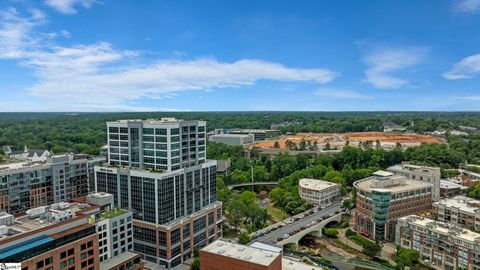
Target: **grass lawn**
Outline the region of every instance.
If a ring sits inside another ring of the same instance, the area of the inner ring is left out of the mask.
[[[289,216],[279,209],[278,209],[274,207],[270,204],[267,204],[266,208],[269,215],[278,222],[279,221],[281,221],[287,219]]]
[[[358,235],[354,235],[349,237],[347,237],[351,240],[361,246],[365,245],[364,244],[364,243],[369,242],[374,242],[369,239],[363,236],[356,234]]]

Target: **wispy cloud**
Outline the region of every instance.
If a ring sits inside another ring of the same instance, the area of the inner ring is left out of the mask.
[[[455,0],[453,6],[455,11],[463,13],[475,13],[480,12],[480,0]]]
[[[45,4],[49,6],[59,12],[65,14],[76,14],[77,12],[75,6],[79,5],[85,8],[88,8],[96,1],[92,0],[44,0]]]
[[[44,23],[44,19],[40,19],[34,16],[23,18],[16,11],[12,10],[0,16],[0,58],[16,59],[22,66],[32,69],[38,81],[27,89],[28,93],[36,97],[47,99],[55,99],[73,110],[77,108],[97,110],[121,109],[127,106],[136,107],[131,103],[141,99],[155,96],[174,97],[174,93],[192,90],[203,90],[252,85],[261,80],[286,81],[307,81],[319,84],[327,83],[337,77],[338,73],[325,69],[313,69],[291,68],[278,63],[254,59],[243,59],[232,62],[223,62],[213,58],[200,58],[189,60],[155,59],[149,64],[138,63],[141,52],[115,49],[110,43],[102,42],[91,44],[80,44],[69,47],[53,45],[51,40],[46,40],[43,34],[35,31],[35,26]]]
[[[314,94],[318,96],[334,98],[339,99],[374,99],[374,97],[372,96],[362,94],[356,91],[342,89],[328,88],[322,88],[314,92]]]
[[[464,58],[460,61],[455,64],[454,65],[451,70],[443,74],[444,78],[449,80],[468,79],[480,75],[480,54],[476,54]]]
[[[453,98],[453,100],[457,100],[470,101],[480,101],[480,95],[475,95],[477,96],[467,96],[457,97]]]
[[[425,47],[389,47],[381,46],[369,50],[363,58],[363,61],[367,64],[368,68],[365,72],[365,82],[366,82],[372,85],[376,88],[383,89],[396,89],[407,85],[408,81],[397,76],[390,74],[393,72],[399,71],[416,65],[422,62],[422,61],[428,53],[429,49]]]

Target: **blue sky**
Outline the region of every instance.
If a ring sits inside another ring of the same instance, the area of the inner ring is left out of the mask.
[[[241,111],[256,110],[321,111],[386,111],[480,110],[480,0],[366,1],[243,1],[69,0],[1,0],[0,5],[0,111]]]

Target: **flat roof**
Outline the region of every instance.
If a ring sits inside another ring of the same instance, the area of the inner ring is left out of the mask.
[[[294,259],[282,257],[282,270],[319,270],[324,269],[323,267],[319,266],[310,265],[299,261],[294,260]]]
[[[227,242],[223,240],[218,240],[203,248],[201,251],[219,255],[224,256],[230,257],[239,260],[246,261],[261,265],[267,266],[271,265],[276,258],[281,255],[280,253],[252,247],[234,243]]]
[[[249,245],[249,246],[254,248],[261,249],[274,252],[282,253],[283,249],[282,247],[274,246],[275,245],[266,244],[261,242],[257,242],[257,241]]]
[[[467,203],[480,205],[480,200],[475,200],[475,199],[464,196],[454,196],[456,197],[442,199],[439,201],[432,204],[435,206],[442,205],[448,208],[455,208],[468,213],[475,214],[476,212],[480,213],[480,208],[478,207],[469,206]]]
[[[428,229],[441,233],[451,235],[456,238],[472,242],[476,241],[480,241],[480,234],[470,230],[462,228],[456,225],[427,219],[416,215],[412,215],[408,216],[399,218],[399,220],[407,221],[409,224],[413,224],[418,226],[430,228]]]
[[[245,138],[252,137],[248,134],[218,134],[214,135],[212,135],[208,138],[224,137],[229,138]]]
[[[299,180],[299,186],[303,188],[311,189],[320,191],[326,188],[334,187],[335,186],[339,186],[339,184],[326,181],[322,180],[307,178],[303,178]]]
[[[442,188],[446,188],[450,189],[455,188],[459,188],[463,190],[465,190],[469,188],[466,186],[461,185],[457,183],[452,182],[447,180],[440,180],[440,187]]]
[[[423,188],[432,187],[433,185],[431,183],[417,180],[410,179],[402,176],[393,175],[385,178],[386,179],[378,179],[374,176],[359,180],[354,183],[354,186],[362,190],[367,191],[377,190],[388,191],[395,193],[400,192],[416,189]],[[376,188],[372,186],[373,181],[387,181],[389,180],[400,181],[405,184],[394,185],[381,188]]]
[[[45,216],[44,213],[39,213],[38,217],[31,218],[27,215],[21,216],[16,218],[14,223],[10,225],[5,225],[8,229],[8,233],[0,236],[0,245],[2,244],[1,241],[14,237],[21,237],[23,233],[32,232],[65,221],[54,221],[56,220],[49,221],[45,218],[40,218],[41,215]],[[68,212],[72,214],[72,218],[66,220],[70,220],[77,217],[77,213],[86,210],[94,209],[96,206],[89,205],[89,204],[73,202],[74,203],[69,203],[68,208],[62,210],[60,209],[47,209],[53,205],[31,208],[36,209],[45,208],[45,213],[49,211],[53,213],[68,213]]]
[[[131,260],[135,258],[141,256],[131,251],[127,251],[115,256],[110,258],[104,261],[100,262],[100,270],[108,270],[114,268],[114,267]]]

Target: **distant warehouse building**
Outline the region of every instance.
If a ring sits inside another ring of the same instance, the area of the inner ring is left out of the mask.
[[[339,184],[321,180],[304,178],[299,180],[299,194],[301,198],[314,205],[323,206],[331,202],[340,196],[340,186]]]
[[[212,141],[218,143],[223,143],[229,145],[242,145],[246,144],[251,143],[254,141],[254,136],[251,134],[219,134],[217,135],[213,135],[209,136],[209,141]]]
[[[395,236],[395,225],[398,218],[414,214],[418,214],[430,211],[432,207],[432,193],[433,185],[428,182],[415,180],[384,171],[376,171],[373,176],[355,182],[354,186],[357,192],[357,201],[354,213],[355,229],[359,232],[374,239],[392,241]]]
[[[270,138],[275,137],[280,135],[280,131],[278,130],[273,130],[253,129],[236,129],[234,130],[229,130],[228,133],[231,134],[245,134],[243,135],[253,134],[254,138],[253,137],[254,141],[264,140]]]

